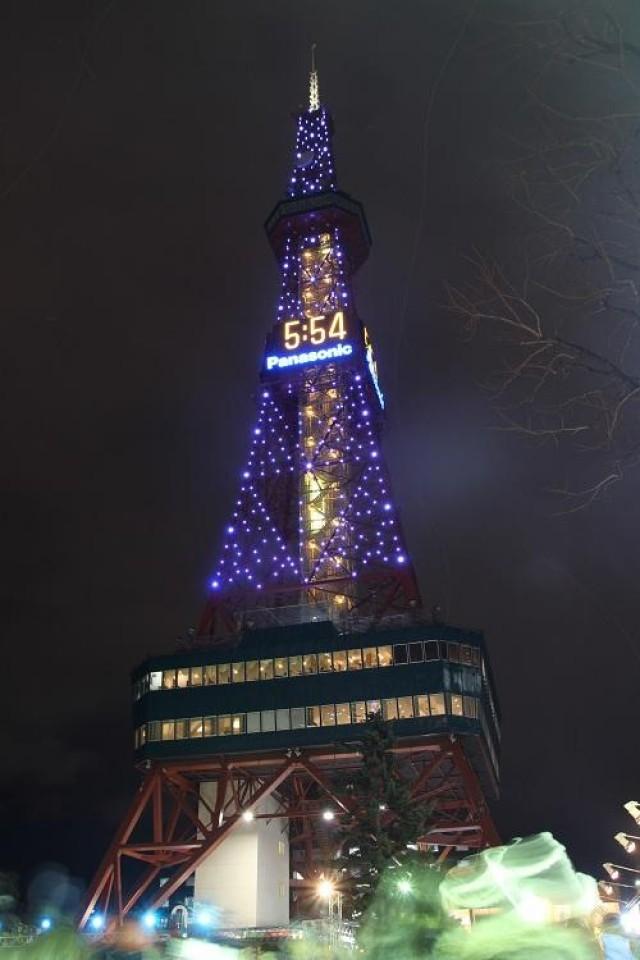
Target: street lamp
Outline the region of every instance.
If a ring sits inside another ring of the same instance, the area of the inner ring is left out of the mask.
[[[615,889],[623,889],[636,890],[640,884],[640,880],[636,880],[633,884],[628,883],[612,882],[614,883],[604,880],[600,880],[598,883],[598,887],[608,896],[612,896]]]
[[[411,881],[407,878],[403,878],[398,881],[397,886],[398,892],[403,895],[409,895],[412,891],[412,886]]]
[[[636,841],[640,839],[640,837],[629,835],[623,832],[619,832],[613,837],[623,848],[629,855],[636,851],[637,847]]]
[[[334,885],[332,881],[326,879],[322,879],[318,884],[317,891],[319,896],[323,899],[330,899],[333,894],[335,889]]]
[[[342,907],[343,895],[341,891],[337,890],[335,885],[331,880],[322,878],[319,882],[317,887],[317,891],[320,898],[327,901],[329,919],[333,923],[337,922],[342,923]]]
[[[640,803],[633,801],[629,801],[623,805],[624,809],[629,813],[636,823],[640,824]]]
[[[326,821],[333,821],[335,816],[334,813],[331,809],[325,809],[322,814],[322,818]]]
[[[618,880],[620,876],[620,871],[640,875],[640,870],[622,865],[610,863],[603,863],[603,867],[612,880]]]

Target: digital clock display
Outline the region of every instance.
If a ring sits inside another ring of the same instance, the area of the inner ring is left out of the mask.
[[[354,344],[347,341],[348,330],[344,311],[339,310],[331,314],[286,320],[278,324],[268,345],[264,366],[266,373],[274,372],[298,366],[345,359],[354,354]]]
[[[286,320],[282,326],[282,346],[284,350],[292,352],[309,346],[318,347],[324,345],[334,345],[347,337],[347,331],[344,312],[340,310],[333,314],[325,316],[315,316],[307,318]]]

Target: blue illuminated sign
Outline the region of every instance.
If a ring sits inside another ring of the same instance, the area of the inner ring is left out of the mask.
[[[380,387],[378,378],[377,363],[374,356],[372,344],[366,327],[363,328],[366,354],[366,358],[374,387],[376,391],[381,408],[384,409],[384,396]]]
[[[283,356],[273,355],[268,355],[265,362],[266,370],[271,371],[284,369],[295,366],[323,362],[329,360],[351,356],[353,352],[353,347],[350,343],[341,344],[335,346]]]

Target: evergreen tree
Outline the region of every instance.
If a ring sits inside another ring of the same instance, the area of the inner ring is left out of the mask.
[[[369,718],[361,744],[362,762],[360,769],[347,788],[354,797],[356,812],[344,821],[342,827],[342,848],[339,864],[351,882],[351,912],[354,919],[359,919],[371,903],[383,873],[406,866],[416,855],[407,845],[414,844],[423,832],[431,809],[426,803],[417,803],[412,799],[410,786],[396,774],[393,752],[394,737],[390,725],[374,714]]]
[[[438,949],[442,936],[457,925],[451,920],[443,907],[439,892],[442,873],[424,857],[413,857],[399,868],[387,869],[381,879],[374,897],[368,907],[358,934],[358,944],[368,960],[426,960],[434,955],[439,956]]]

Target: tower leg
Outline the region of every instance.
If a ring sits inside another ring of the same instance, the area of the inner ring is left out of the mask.
[[[222,923],[245,926],[283,925],[288,919],[290,885],[299,897],[314,890],[319,877],[337,853],[343,835],[336,828],[342,815],[356,815],[363,799],[343,792],[344,777],[356,771],[362,761],[358,750],[339,752],[329,748],[212,757],[195,760],[156,762],[146,774],[90,886],[78,926],[85,927],[94,909],[108,916],[109,927],[119,923],[144,901],[146,910],[164,905],[194,873],[196,898],[223,909]],[[390,749],[397,756],[396,775],[408,781],[415,803],[428,803],[433,812],[426,833],[418,841],[422,849],[478,850],[498,841],[475,774],[460,742],[442,736],[410,742],[400,741]],[[336,819],[329,825],[321,815],[330,806]]]

